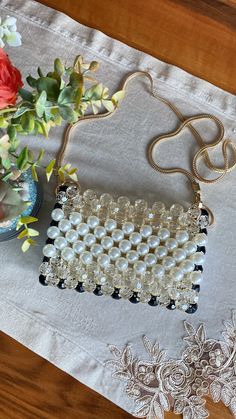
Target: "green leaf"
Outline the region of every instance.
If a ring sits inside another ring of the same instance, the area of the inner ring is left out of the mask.
[[[59,105],[59,112],[62,118],[70,123],[73,123],[77,121],[78,117],[77,113],[70,107],[65,105],[61,105],[60,107]]]
[[[90,63],[89,70],[94,72],[98,70],[99,66],[99,63],[97,61],[93,61]]]
[[[35,241],[29,238],[27,239],[26,239],[22,245],[22,247],[21,247],[23,252],[25,253],[29,249],[31,245],[35,245],[36,243]]]
[[[30,75],[26,77],[26,79],[27,83],[31,86],[29,87],[36,88],[37,86],[37,79],[34,78]]]
[[[32,113],[28,112],[24,114],[23,114],[21,118],[21,125],[25,132],[30,133],[34,130],[35,123],[34,116]]]
[[[21,224],[29,224],[37,221],[39,220],[35,217],[29,216],[23,216],[25,217],[21,217],[20,220]]]
[[[11,167],[11,162],[9,158],[5,159],[1,159],[2,166],[6,169],[9,170]]]
[[[54,68],[55,72],[57,72],[61,77],[65,72],[65,68],[63,64],[62,63],[59,58],[56,58],[54,62]]]
[[[44,151],[44,149],[40,149],[36,162],[39,163],[40,163],[43,157],[45,149]]]
[[[37,182],[38,181],[38,177],[35,165],[32,165],[31,168],[32,175],[33,179]]]
[[[11,125],[9,125],[7,129],[7,134],[9,135],[10,141],[13,141],[13,143],[16,138],[17,136],[17,131],[15,127]]]
[[[70,85],[74,88],[82,88],[84,83],[83,77],[84,76],[76,72],[72,72],[70,76]]]
[[[107,100],[102,100],[102,103],[105,108],[110,112],[113,112],[115,108],[113,103],[111,102],[113,101]]]
[[[47,95],[48,100],[52,101],[56,101],[58,97],[60,91],[59,88],[57,81],[53,78],[47,77],[42,77],[37,80],[37,88],[40,93],[43,91],[44,91],[48,94]]]
[[[7,128],[8,124],[8,123],[3,116],[0,116],[0,128],[4,128],[3,129]]]
[[[22,88],[18,90],[20,97],[24,100],[32,103],[34,98],[31,92],[23,88]]]
[[[54,165],[55,167],[56,159],[53,159],[53,161],[52,159],[46,168],[46,176],[48,181],[49,181],[53,171]]]
[[[39,118],[42,118],[43,115],[45,110],[45,106],[47,99],[47,95],[46,91],[43,90],[37,100],[35,105],[35,109],[37,114]]]
[[[28,146],[27,146],[23,148],[20,153],[16,161],[17,165],[17,166],[20,170],[24,169],[24,168],[28,162]]]
[[[27,236],[28,236],[28,228],[25,228],[25,229],[21,231],[17,237],[17,239],[21,239]]]
[[[123,99],[124,99],[125,95],[125,91],[123,90],[119,90],[121,91],[117,91],[112,97],[112,101],[117,102],[118,102]]]
[[[45,136],[46,137],[48,137],[49,132],[50,128],[46,122],[38,120],[36,120],[35,123],[36,129],[37,127],[37,132]]]
[[[98,83],[86,90],[84,96],[85,100],[92,100],[92,99],[96,100],[101,99],[103,90],[103,85],[100,83]]]
[[[39,66],[37,70],[39,77],[44,77],[44,75],[40,67]]]
[[[83,90],[82,87],[79,87],[75,92],[74,95],[75,105],[78,109],[79,104],[80,105],[83,94]]]
[[[39,232],[37,230],[30,228],[28,228],[28,235],[34,237],[39,235]]]
[[[69,87],[66,87],[62,90],[61,91],[58,98],[58,104],[61,105],[65,105],[74,101],[74,90],[71,86],[67,86]]]
[[[14,114],[13,119],[17,118],[21,116],[25,113],[29,111],[29,108],[27,107],[20,107]]]

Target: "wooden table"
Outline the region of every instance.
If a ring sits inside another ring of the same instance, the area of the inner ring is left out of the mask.
[[[40,0],[45,4],[64,12],[84,24],[101,30],[110,36],[151,54],[165,61],[176,65],[232,93],[236,93],[236,0],[226,0],[222,1],[212,0],[117,0]],[[64,419],[123,419],[132,417],[107,400],[46,361],[1,332],[0,339],[0,419],[33,419],[37,418]],[[207,406],[213,419],[229,419],[233,417],[222,403],[214,404],[208,399]],[[164,417],[168,419],[180,417],[170,413]]]

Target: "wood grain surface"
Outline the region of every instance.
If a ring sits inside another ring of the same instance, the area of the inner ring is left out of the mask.
[[[98,29],[111,36],[185,70],[231,92],[236,94],[236,0],[144,0],[41,0],[41,2],[65,13],[84,24]],[[0,419],[109,419],[124,419],[132,417],[110,402],[4,334],[0,333]],[[233,416],[222,403],[215,404],[208,399],[207,404],[211,419],[229,419]],[[164,419],[180,418],[180,416],[168,413]]]

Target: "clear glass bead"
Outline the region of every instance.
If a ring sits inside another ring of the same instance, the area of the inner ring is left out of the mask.
[[[106,284],[102,285],[101,289],[103,294],[105,295],[109,295],[113,294],[114,290],[114,287],[110,284]]]
[[[105,221],[109,216],[109,208],[107,207],[101,207],[99,211],[98,212],[98,216],[101,221]]]
[[[181,227],[187,227],[189,223],[189,217],[188,213],[182,213],[178,218],[178,222]]]
[[[130,203],[130,200],[125,196],[120,196],[117,201],[118,204],[120,208],[123,208],[121,209],[129,207]]]
[[[151,297],[151,295],[143,290],[142,289],[139,293],[139,296],[140,302],[144,303],[148,303],[146,302],[150,301]]]
[[[144,213],[147,209],[148,205],[146,201],[142,199],[138,199],[137,201],[136,199],[134,206],[135,206],[135,210],[138,212]]]
[[[54,286],[58,285],[59,281],[59,278],[52,273],[49,273],[46,277],[45,282],[49,285]]]
[[[117,274],[116,274],[113,279],[113,285],[115,288],[119,288],[120,289],[123,285],[123,280],[121,275]]]
[[[99,199],[95,198],[96,199],[92,199],[90,202],[91,210],[93,213],[97,213],[101,208],[102,207],[100,202]]]
[[[173,220],[172,213],[171,215],[170,211],[166,211],[162,213],[160,217],[161,222],[163,225],[167,225]]]
[[[162,289],[159,284],[157,284],[156,282],[152,284],[149,287],[149,291],[151,295],[156,296],[160,296],[162,291]]]
[[[48,262],[45,262],[41,263],[41,264],[39,268],[39,272],[40,274],[45,276],[50,273],[51,269],[49,264]]]
[[[90,292],[94,291],[95,287],[96,289],[96,284],[93,280],[89,280],[89,279],[83,282],[83,286],[84,290]]]
[[[57,194],[56,198],[56,202],[58,202],[60,204],[64,204],[68,199],[67,194],[66,196],[66,192],[62,191],[61,191]]]
[[[90,189],[87,189],[83,194],[83,198],[86,203],[90,203],[93,200],[97,198],[97,196],[96,192]]]
[[[183,206],[177,203],[176,203],[172,205],[170,209],[170,211],[174,218],[175,216],[176,218],[180,216],[184,211],[184,210]]]
[[[188,213],[191,218],[195,220],[198,220],[201,214],[201,211],[199,207],[194,205],[195,206],[193,206],[188,209]]]
[[[63,279],[67,278],[69,271],[68,267],[67,266],[63,264],[63,265],[58,267],[56,270],[56,271],[58,278]]]
[[[132,294],[133,294],[131,290],[129,289],[131,288],[126,287],[122,287],[124,288],[121,288],[119,293],[122,298],[127,299],[131,298]]]
[[[152,208],[156,213],[161,214],[165,211],[165,206],[163,202],[157,201],[153,204]]]
[[[101,195],[100,198],[100,202],[102,206],[108,207],[111,202],[113,201],[113,197],[108,193],[105,193]]]
[[[149,286],[154,283],[154,277],[153,273],[149,272],[147,272],[143,275],[142,279],[144,286]]]
[[[78,193],[79,195],[79,191],[80,189],[78,185],[71,185],[67,187],[66,194],[68,198],[74,198]]]
[[[115,218],[117,214],[118,213],[120,208],[119,205],[115,202],[111,202],[109,206],[109,211],[111,218]]]
[[[78,280],[74,278],[71,276],[70,276],[66,278],[64,282],[64,283],[66,287],[66,288],[71,289],[77,288],[76,287],[78,284]]]

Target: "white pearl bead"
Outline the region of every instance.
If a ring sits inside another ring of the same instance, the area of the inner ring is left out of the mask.
[[[74,225],[78,225],[82,220],[82,217],[80,213],[78,212],[72,212],[69,217],[70,222]]]
[[[72,229],[68,231],[65,236],[67,240],[69,243],[73,243],[76,242],[77,238],[78,240],[78,232]]]
[[[67,240],[63,237],[57,237],[54,242],[55,247],[59,250],[61,250],[67,246]]]
[[[64,217],[64,213],[62,209],[58,208],[57,208],[53,210],[51,214],[52,219],[55,221],[59,221],[63,219]]]
[[[189,241],[184,244],[183,249],[186,253],[187,256],[189,256],[193,254],[197,251],[197,246],[193,241]]]
[[[113,247],[109,250],[108,255],[109,255],[111,260],[114,261],[118,259],[121,255],[121,253],[120,249],[116,247]]]
[[[150,248],[153,249],[157,247],[160,243],[160,240],[158,236],[152,235],[148,237],[147,242]]]
[[[116,261],[116,267],[117,267],[119,271],[125,271],[128,267],[128,263],[127,259],[123,257],[119,257]]]
[[[102,237],[101,244],[105,250],[107,250],[111,248],[112,248],[113,244],[113,239],[111,237],[107,236],[106,235],[103,239]]]
[[[68,220],[64,219],[60,221],[58,225],[59,229],[63,232],[65,233],[66,232],[71,229],[71,224]]]
[[[61,254],[62,258],[67,261],[69,261],[73,259],[74,257],[74,253],[73,249],[69,247],[65,247],[62,251]]]
[[[162,258],[168,255],[166,254],[168,253],[166,247],[162,246],[158,246],[155,250],[155,254],[158,260],[164,259]]]
[[[150,253],[146,255],[144,259],[145,262],[148,267],[149,267],[153,266],[156,262],[156,260],[157,260],[155,255],[151,253]]]
[[[50,258],[56,256],[56,250],[55,246],[51,244],[48,244],[44,246],[43,251],[43,255]]]
[[[169,270],[175,266],[175,260],[174,258],[170,256],[167,256],[163,258],[162,263],[165,269],[165,270]]]
[[[60,231],[58,227],[54,226],[50,226],[52,227],[49,227],[47,231],[47,235],[50,239],[54,239],[60,235]]]
[[[124,237],[124,233],[123,231],[119,229],[115,229],[114,231],[113,229],[112,236],[113,240],[116,242],[117,242],[121,241]]]
[[[207,235],[204,233],[199,233],[193,238],[193,242],[197,244],[195,245],[201,246],[205,246],[207,243],[207,239],[208,241]]]
[[[96,228],[99,224],[99,220],[98,217],[94,216],[89,216],[87,220],[87,223],[91,229],[92,229]]]
[[[170,237],[170,233],[168,229],[166,228],[161,228],[158,232],[157,234],[161,241],[165,241]]]
[[[78,232],[80,236],[85,236],[89,231],[89,226],[85,223],[80,223],[77,227],[77,232]]]
[[[93,246],[92,244],[91,251],[92,255],[95,257],[97,257],[103,253],[103,247],[99,244],[94,244]]]
[[[156,278],[160,278],[163,277],[165,271],[163,267],[164,266],[162,266],[158,264],[156,265],[152,268],[152,272],[153,274]]]
[[[152,232],[152,227],[149,225],[144,225],[140,228],[140,232],[142,236],[142,237],[147,238],[150,236],[151,236]]]
[[[125,222],[122,227],[122,229],[125,235],[130,235],[134,230],[134,224],[130,222]]]
[[[139,257],[138,253],[134,250],[130,250],[127,254],[126,256],[128,261],[129,261],[130,265],[131,264],[135,263],[138,259]]]
[[[167,239],[165,245],[168,250],[168,251],[172,252],[178,247],[178,243],[176,239],[172,238],[168,238],[170,239]]]
[[[197,284],[201,283],[202,279],[202,275],[200,271],[193,271],[192,273],[191,271],[190,277],[189,277],[191,281],[193,284]]]
[[[116,230],[117,224],[117,222],[116,221],[112,219],[107,219],[109,220],[106,220],[105,224],[104,224],[107,231],[108,232],[112,232],[115,228]]]
[[[181,281],[183,279],[183,275],[184,275],[182,270],[178,267],[175,267],[171,269],[169,273],[171,277],[174,281]]]
[[[205,260],[205,256],[203,252],[197,252],[191,256],[190,259],[190,260],[194,262],[194,264],[198,265],[202,265],[203,264]]]
[[[98,258],[98,262],[100,266],[104,268],[108,266],[110,263],[110,258],[109,256],[105,254],[101,254]]]
[[[142,238],[141,234],[137,232],[132,232],[129,238],[129,239],[133,246],[134,244],[135,246],[139,244],[141,242]]]
[[[146,269],[146,265],[145,262],[141,261],[137,261],[134,265],[134,268],[137,274],[141,274],[145,273]]]
[[[138,243],[137,250],[138,254],[142,256],[146,255],[149,251],[149,247],[148,244],[144,243],[140,243],[139,245]]]
[[[124,253],[128,252],[131,248],[131,244],[129,240],[123,240],[119,243],[119,247],[122,253]]]
[[[73,250],[74,250],[76,254],[78,254],[82,253],[85,249],[85,245],[83,241],[80,240],[76,241],[73,245]]]
[[[84,243],[87,244],[85,245],[89,247],[93,245],[96,241],[96,239],[94,235],[90,233],[89,233],[85,235],[84,238]]]
[[[174,257],[176,262],[179,263],[185,260],[186,256],[186,254],[185,250],[181,249],[176,249],[175,251],[174,249],[173,256]]]
[[[92,254],[88,251],[83,251],[85,252],[81,253],[80,258],[83,264],[84,263],[86,265],[92,264],[91,263],[93,259]]]
[[[181,262],[179,266],[184,272],[185,273],[189,273],[193,271],[195,266],[195,265],[192,261],[188,260],[184,260],[186,261]]]
[[[102,239],[106,234],[106,229],[102,226],[97,226],[94,231],[94,234],[97,239]]]
[[[183,244],[187,242],[189,239],[189,235],[187,231],[183,230],[180,230],[176,232],[176,240],[177,240],[179,244]]]

